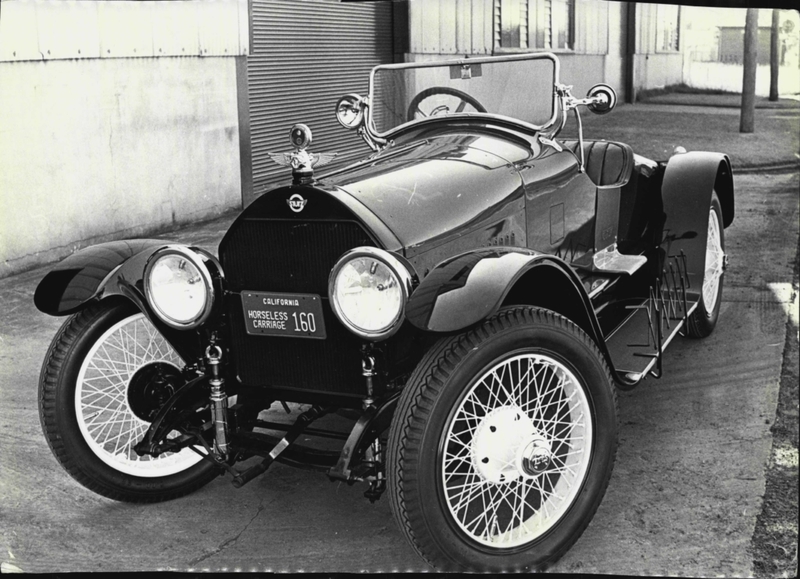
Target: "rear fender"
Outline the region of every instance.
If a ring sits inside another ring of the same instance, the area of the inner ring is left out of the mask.
[[[198,332],[190,330],[176,330],[161,322],[150,307],[144,294],[143,272],[148,259],[158,250],[171,244],[162,240],[144,239],[108,242],[83,249],[66,258],[56,266],[41,280],[34,294],[34,302],[37,308],[44,313],[56,316],[68,315],[79,311],[98,301],[114,296],[123,296],[132,302],[151,322],[187,363],[202,353]]]
[[[661,244],[666,258],[685,253],[689,287],[687,295],[692,302],[698,301],[702,286],[705,266],[705,252],[707,240],[708,216],[712,193],[716,189],[721,205],[724,228],[731,224],[734,217],[734,192],[730,161],[725,154],[705,152],[691,152],[672,156],[666,166],[662,187],[662,196],[665,219]]]

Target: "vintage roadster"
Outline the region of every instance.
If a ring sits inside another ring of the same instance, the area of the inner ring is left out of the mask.
[[[45,356],[38,398],[44,434],[59,463],[82,485],[111,499],[145,502],[179,498],[224,473],[240,488],[276,461],[326,473],[331,480],[367,483],[366,496],[373,501],[387,491],[398,525],[416,551],[435,569],[491,571],[540,570],[563,554],[589,524],[605,493],[615,460],[618,427],[616,389],[631,389],[648,375],[661,376],[664,349],[678,335],[700,339],[712,332],[718,319],[725,266],[724,230],[735,216],[731,165],[723,153],[680,151],[661,163],[642,158],[623,143],[583,139],[578,107],[603,115],[615,107],[614,89],[599,84],[579,99],[559,79],[559,60],[550,53],[377,66],[371,73],[368,96],[346,95],[335,106],[340,124],[359,133],[373,151],[366,158],[317,178],[313,169],[331,156],[310,151],[311,132],[304,124],[290,128],[293,150],[273,157],[292,168],[292,183],[261,194],[230,226],[215,256],[203,249],[151,239],[109,242],[76,252],[50,271],[35,290],[36,307],[51,315],[69,315]],[[578,139],[557,139],[572,111]]]

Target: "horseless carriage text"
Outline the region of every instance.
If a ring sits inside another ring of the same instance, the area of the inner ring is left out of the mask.
[[[559,61],[550,53],[498,57],[378,66],[372,71],[368,96],[347,95],[335,106],[339,123],[358,132],[374,152],[364,159],[317,178],[313,169],[331,156],[310,152],[311,130],[300,124],[290,130],[294,151],[272,157],[292,167],[293,183],[262,194],[231,224],[215,256],[201,249],[157,240],[115,241],[80,250],[49,271],[35,292],[36,307],[51,315],[69,315],[46,355],[40,383],[40,412],[46,438],[61,465],[85,487],[116,500],[147,502],[178,498],[224,474],[239,488],[277,461],[323,472],[332,480],[367,483],[366,496],[374,501],[387,491],[398,525],[418,553],[436,569],[490,571],[539,569],[556,560],[578,539],[600,504],[612,471],[617,446],[617,389],[631,389],[648,375],[661,375],[663,351],[676,336],[705,337],[717,323],[726,261],[723,233],[735,215],[729,158],[720,153],[688,152],[660,163],[638,156],[624,143],[583,140],[578,107],[603,115],[616,105],[612,88],[598,84],[581,100],[559,81]],[[577,140],[557,139],[571,110],[579,127]]]

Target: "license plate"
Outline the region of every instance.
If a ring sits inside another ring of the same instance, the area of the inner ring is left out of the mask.
[[[260,335],[325,339],[326,335],[320,296],[309,294],[293,294],[244,291],[241,293],[246,332],[251,335]]]

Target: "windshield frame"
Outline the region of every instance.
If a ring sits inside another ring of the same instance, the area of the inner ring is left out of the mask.
[[[493,120],[514,124],[534,132],[542,131],[551,127],[556,123],[560,116],[557,88],[560,84],[560,64],[556,54],[548,52],[482,57],[378,65],[371,70],[369,82],[369,91],[366,124],[366,129],[371,136],[382,140],[417,124],[431,121],[433,117],[408,121],[381,133],[376,128],[373,116],[372,100],[375,93],[374,84],[376,72],[383,70],[395,70],[440,67],[469,64],[476,64],[528,60],[537,60],[546,59],[551,61],[554,65],[552,104],[552,114],[550,119],[542,125],[533,124],[516,118],[493,113],[470,112],[452,113],[435,120],[457,120],[470,119]]]

